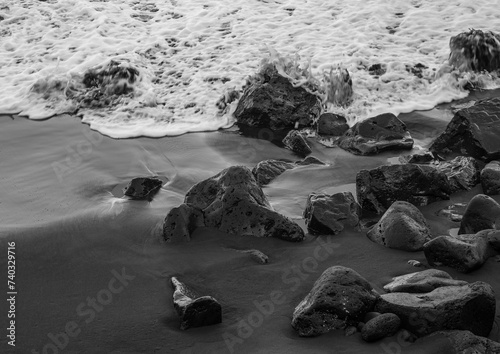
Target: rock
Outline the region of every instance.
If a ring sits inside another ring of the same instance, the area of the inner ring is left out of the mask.
[[[417,251],[422,250],[424,243],[430,240],[430,230],[425,218],[421,212],[413,205],[407,202],[402,201],[398,201],[393,203],[389,209],[385,213],[377,224],[372,227],[367,233],[368,238],[372,241],[386,247],[396,249],[408,251]]]
[[[360,209],[351,192],[342,192],[331,195],[320,194],[314,193],[310,194],[307,200],[304,216],[308,230],[311,234],[339,234],[346,226],[355,227],[359,224]]]
[[[421,154],[414,154],[401,156],[399,157],[399,161],[403,164],[409,163],[418,164],[428,164],[437,160],[432,153],[427,151]]]
[[[151,200],[155,193],[156,194],[163,184],[163,181],[155,177],[138,177],[132,179],[124,189],[124,195],[128,196],[136,200]]]
[[[377,64],[379,63],[371,65],[368,69],[370,75],[373,75],[380,76],[386,73],[386,65],[384,64]]]
[[[242,96],[237,105],[234,115],[238,123],[252,126],[263,127],[267,127],[273,130],[310,126],[313,121],[319,114],[321,110],[321,103],[319,99],[316,95],[310,93],[301,87],[294,87],[287,78],[281,76],[273,66],[268,66],[265,72],[260,75],[258,80],[254,80],[244,91]]]
[[[283,140],[285,147],[300,156],[304,156],[309,155],[312,151],[305,137],[299,132],[295,130],[291,130],[286,136]]]
[[[443,271],[435,269],[429,269],[427,270],[421,271],[394,277],[391,282],[384,286],[384,290],[388,292],[424,293],[430,292],[439,287],[448,286],[458,286],[467,285],[466,281],[457,280],[453,279],[449,274]]]
[[[221,323],[222,321],[222,313],[221,306],[217,301],[217,300],[210,296],[197,297],[186,285],[182,283],[176,278],[172,276],[171,283],[174,289],[173,297],[174,307],[181,319],[181,324],[180,329],[185,330],[194,327],[206,326]]]
[[[424,246],[424,253],[427,260],[431,266],[440,265],[448,266],[462,272],[469,272],[482,266],[489,256],[488,251],[488,238],[480,235],[459,235],[457,236],[440,236],[428,242]]]
[[[496,302],[493,290],[489,284],[482,282],[475,282],[461,286],[454,286],[440,287],[428,293],[422,294],[402,293],[398,292],[381,295],[375,306],[375,310],[384,313],[394,313],[401,319],[403,327],[416,335],[421,337],[436,331],[457,329],[468,330],[477,335],[487,336],[492,328],[495,317]]]
[[[301,227],[290,219],[274,211],[271,207],[261,188],[248,168],[243,166],[232,166],[222,171],[218,174],[195,185],[186,193],[185,204],[202,211],[206,226],[216,228],[225,233],[240,235],[247,235],[261,237],[274,237],[290,241],[302,241],[305,236]]]
[[[353,326],[350,326],[346,328],[345,327],[344,334],[346,337],[354,335],[356,332],[357,334],[357,327]]]
[[[331,113],[322,113],[318,119],[317,124],[317,134],[319,135],[342,136],[349,128],[346,118],[337,114]]]
[[[431,336],[441,335],[448,339],[454,350],[453,354],[496,354],[500,353],[500,343],[494,341],[480,336],[475,335],[469,331],[465,330],[451,330],[447,331],[438,331],[430,335]]]
[[[163,226],[163,239],[168,242],[189,241],[191,240],[191,234],[199,227],[205,226],[203,214],[200,210],[185,204],[182,204],[178,207],[172,208],[165,218]]]
[[[315,164],[320,165],[327,165],[324,162],[313,156],[308,156],[302,160],[294,162],[298,166],[303,166]]]
[[[491,195],[500,195],[500,161],[492,161],[484,167],[484,168],[481,172],[480,178],[484,194]]]
[[[478,238],[479,237],[485,237],[488,241],[489,246],[495,251],[499,253],[500,253],[500,230],[484,230],[477,233]]]
[[[372,342],[380,339],[394,335],[400,328],[401,322],[398,316],[394,314],[390,313],[385,313],[372,319],[366,323],[361,332],[362,339],[368,342]]]
[[[260,162],[253,168],[252,172],[259,185],[263,186],[269,183],[278,176],[287,170],[291,169],[296,166],[292,163],[276,160],[266,160]]]
[[[364,322],[366,323],[375,318],[381,315],[381,313],[379,312],[371,311],[366,314],[364,318]]]
[[[400,329],[396,335],[397,339],[398,337],[398,342],[401,340],[404,344],[404,342],[409,343],[414,343],[418,338],[417,336],[407,330],[402,328],[403,329]]]
[[[390,150],[412,149],[414,142],[409,133],[405,124],[394,115],[389,113],[378,115],[378,116],[367,119],[357,123],[346,132],[339,140],[339,147],[352,153],[358,155],[370,155],[377,154],[383,151]]]
[[[486,229],[495,229],[498,222],[500,227],[500,204],[490,197],[480,194],[473,197],[467,206],[460,225],[459,234],[473,234]]]
[[[480,174],[478,165],[475,159],[472,157],[459,156],[448,162],[442,162],[436,165],[436,168],[440,171],[444,172],[448,178],[452,189],[452,193],[462,190],[469,190],[471,189],[480,182]]]
[[[425,267],[422,263],[416,260],[408,260],[408,264],[414,267]]]
[[[463,32],[455,36],[450,39],[450,50],[449,63],[461,71],[473,71],[478,72],[485,71],[492,71],[500,69],[500,35],[490,31],[484,31],[471,29],[467,32]]]
[[[500,97],[486,99],[477,101],[473,106],[463,109],[457,111],[445,130],[431,145],[430,149],[433,153],[444,154],[449,154],[453,152],[464,155],[468,155],[480,160],[487,162],[500,159],[500,131]]]
[[[344,329],[349,326],[355,326],[362,320],[366,313],[371,311],[379,295],[374,292],[370,284],[356,272],[352,269],[341,266],[327,268],[315,283],[310,293],[301,302],[295,309],[292,320],[292,327],[297,331],[300,336],[316,336],[330,331],[336,329]]]
[[[467,206],[467,204],[463,203],[454,203],[442,209],[437,212],[437,215],[445,217],[454,222],[461,222]]]
[[[383,166],[370,170],[362,170],[357,174],[356,181],[356,186],[358,201],[362,209],[380,214],[384,212],[396,201],[406,201],[418,206],[423,206],[437,201],[448,200],[451,192],[451,188],[448,180],[445,174],[430,166],[410,164],[404,165],[393,165]]]
[[[257,263],[263,264],[267,264],[268,262],[268,256],[264,254],[264,253],[260,251],[255,249],[250,249],[252,250],[240,250],[239,252],[245,253],[250,255]]]

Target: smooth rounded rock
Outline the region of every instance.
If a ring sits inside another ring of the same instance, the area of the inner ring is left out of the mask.
[[[484,167],[481,173],[481,182],[484,194],[489,195],[500,195],[500,161],[492,161]]]
[[[392,313],[384,313],[372,319],[366,323],[361,332],[362,339],[368,342],[372,342],[380,339],[394,335],[399,329],[401,325],[401,321],[398,316]]]
[[[500,227],[500,204],[498,203],[492,198],[483,194],[480,194],[473,197],[468,204],[460,225],[459,234],[474,234],[482,230],[489,229],[497,229],[497,223],[499,223],[499,229]]]

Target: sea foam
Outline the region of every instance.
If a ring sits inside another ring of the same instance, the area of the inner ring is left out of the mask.
[[[500,87],[499,80],[495,75],[461,74],[447,70],[450,37],[472,28],[496,31],[500,28],[500,8],[496,0],[401,0],[351,0],[347,1],[293,0],[187,0],[183,1],[81,0],[16,1],[6,0],[0,6],[0,112],[26,115],[33,119],[41,119],[65,112],[76,113],[95,130],[115,138],[143,136],[155,137],[218,129],[231,126],[235,122],[230,113],[221,114],[216,104],[223,93],[232,88],[241,89],[248,76],[255,73],[268,48],[272,48],[282,55],[292,56],[299,54],[304,61],[311,61],[313,75],[319,78],[340,65],[348,70],[352,78],[354,95],[350,107],[327,107],[332,111],[345,114],[351,122],[384,112],[397,113],[429,109],[440,103],[468,96],[464,87],[470,80],[486,88]],[[118,101],[103,107],[84,105],[68,97],[68,89],[78,88],[89,69],[108,66],[112,61],[136,69],[139,75],[132,92],[121,95]],[[386,73],[374,76],[368,69],[374,64],[383,64]],[[422,64],[421,73],[417,76],[408,69]]]

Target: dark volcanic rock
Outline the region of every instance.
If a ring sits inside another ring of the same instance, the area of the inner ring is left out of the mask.
[[[393,278],[391,282],[384,286],[384,290],[388,292],[426,293],[430,292],[437,288],[447,286],[458,286],[467,285],[466,281],[457,280],[453,279],[449,274],[443,271],[435,269],[428,269],[423,271],[403,275]]]
[[[493,290],[489,284],[482,282],[476,282],[468,285],[441,287],[436,289],[431,292],[423,294],[399,293],[398,292],[381,295],[375,306],[375,310],[384,313],[394,313],[401,319],[403,327],[420,337],[441,330],[468,330],[477,335],[487,337],[492,328],[495,317],[496,302]]]
[[[465,154],[487,162],[494,160],[500,159],[500,117],[500,97],[495,97],[476,102],[473,106],[457,111],[445,130],[430,146],[430,150],[435,153],[444,154],[448,154],[454,152],[460,154]]]
[[[480,176],[483,192],[488,195],[496,195],[500,194],[500,161],[492,161],[484,167],[482,171]]]
[[[266,127],[276,130],[288,128],[301,127],[309,126],[312,122],[319,114],[321,110],[321,104],[318,97],[308,92],[303,87],[295,87],[290,83],[288,79],[282,76],[273,68],[269,68],[262,76],[262,80],[256,81],[246,88],[235,110],[234,115],[238,123],[251,126]]]
[[[398,249],[408,251],[417,251],[422,250],[424,243],[430,240],[430,230],[425,218],[419,210],[413,205],[407,202],[402,201],[398,201],[393,203],[390,207],[384,214],[377,224],[372,227],[367,233],[368,238],[372,241],[389,248]]]
[[[496,229],[498,223],[500,229],[500,204],[490,197],[482,194],[480,194],[473,197],[469,203],[462,219],[459,231],[459,234],[473,234],[486,229]]]
[[[354,270],[341,266],[327,268],[315,283],[310,293],[301,302],[295,309],[292,320],[292,327],[298,332],[300,336],[316,336],[330,331],[336,329],[343,329],[349,326],[355,326],[364,319],[365,314],[371,311],[379,296],[372,289],[371,285]]]
[[[309,155],[312,151],[305,137],[299,132],[295,130],[291,130],[286,136],[283,140],[285,147],[300,156],[304,156]]]
[[[458,34],[450,39],[450,52],[449,63],[461,71],[492,71],[500,69],[500,35],[490,31],[485,31],[470,29],[469,31]]]
[[[317,134],[322,135],[340,136],[344,134],[349,128],[346,118],[337,114],[329,113],[322,113],[318,119],[317,124]]]
[[[259,185],[263,186],[269,183],[278,176],[287,170],[294,168],[296,166],[292,163],[276,160],[265,160],[258,163],[252,170],[252,172]]]
[[[200,210],[185,204],[182,204],[178,207],[172,208],[166,217],[163,226],[163,239],[168,242],[191,241],[191,234],[199,227],[204,226],[204,219],[203,214]]]
[[[302,241],[305,236],[301,227],[290,219],[272,210],[270,205],[261,188],[248,168],[241,166],[232,166],[222,171],[218,174],[195,185],[187,192],[185,199],[186,204],[203,212],[206,227],[213,227],[230,234],[255,236],[260,237],[274,237],[290,241]]]
[[[428,164],[438,159],[430,152],[426,152],[422,154],[414,154],[401,156],[399,157],[399,161],[403,164],[409,163],[418,164]]]
[[[124,195],[131,197],[132,199],[143,200],[151,200],[155,193],[162,187],[163,181],[157,178],[153,177],[139,177],[132,179],[129,183],[124,189]]]
[[[206,326],[221,323],[222,321],[222,314],[221,305],[212,296],[205,296],[199,297],[195,294],[176,278],[172,276],[171,283],[174,289],[173,297],[174,307],[181,319],[180,329],[185,330],[194,327]]]
[[[313,193],[309,195],[304,213],[304,217],[306,220],[306,224],[310,233],[317,234],[338,234],[347,226],[353,227],[358,225],[359,221],[359,217],[361,209],[350,192],[342,192],[331,195],[319,194]]]
[[[452,193],[462,190],[469,190],[471,189],[480,182],[480,174],[478,165],[475,159],[472,157],[459,156],[448,162],[442,162],[436,165],[435,165],[438,170],[444,172],[448,178],[452,189]]]
[[[447,338],[450,342],[454,351],[453,354],[496,354],[500,353],[500,343],[494,341],[480,336],[475,335],[469,331],[452,330],[448,331],[439,331],[432,334],[430,336],[441,335]]]
[[[302,160],[294,162],[298,166],[314,165],[312,164],[321,165],[326,165],[326,163],[313,156],[308,156]]]
[[[447,178],[443,172],[437,171],[434,167],[422,165],[409,164],[405,165],[396,165],[382,166],[372,170],[362,170],[357,174],[356,181],[356,186],[358,201],[362,209],[380,214],[384,212],[396,201],[407,201],[417,206],[423,206],[436,201],[444,200],[448,200],[451,192],[451,187]]]
[[[357,155],[367,155],[376,154],[383,151],[389,150],[412,149],[414,142],[409,133],[405,124],[394,115],[389,113],[376,116],[357,123],[342,136],[339,141],[339,146],[345,150]]]
[[[398,316],[394,314],[390,313],[386,313],[378,316],[368,321],[363,327],[361,333],[362,339],[368,342],[372,342],[386,337],[394,335],[400,328],[401,322]]]

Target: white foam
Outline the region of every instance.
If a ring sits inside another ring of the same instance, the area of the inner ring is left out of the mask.
[[[58,80],[64,84],[80,78],[87,69],[114,60],[124,61],[139,69],[141,78],[134,97],[127,98],[115,109],[88,109],[78,111],[92,128],[112,137],[123,138],[145,135],[155,137],[228,127],[235,121],[229,114],[219,115],[215,104],[226,88],[241,88],[247,76],[256,72],[267,44],[285,56],[299,53],[304,60],[311,58],[314,76],[320,78],[323,71],[341,64],[348,69],[353,80],[354,101],[348,109],[331,108],[344,113],[354,120],[387,111],[397,113],[430,108],[438,104],[467,96],[460,84],[465,78],[446,73],[436,80],[435,75],[449,56],[449,38],[470,28],[498,31],[500,27],[500,8],[496,0],[407,0],[403,1],[385,0],[287,0],[271,1],[224,0],[142,1],[28,0],[22,1],[6,0],[0,6],[0,70],[0,113],[23,113],[34,119],[45,118],[57,113],[74,112],[76,108],[62,93],[52,92],[44,99],[40,93],[31,92],[31,88],[37,80]],[[379,78],[369,75],[367,68],[376,63],[388,64],[388,72]],[[404,66],[419,63],[426,65],[421,80],[408,72]],[[486,88],[498,87],[498,79],[494,77],[480,77]]]

